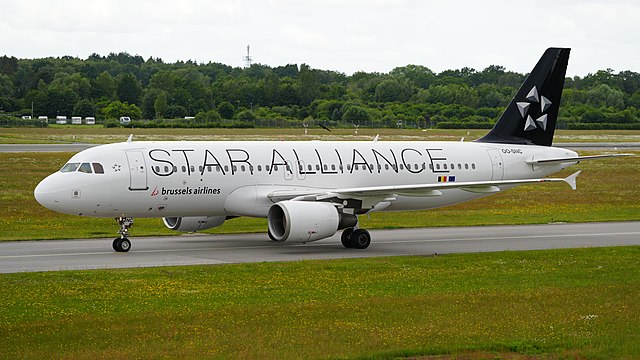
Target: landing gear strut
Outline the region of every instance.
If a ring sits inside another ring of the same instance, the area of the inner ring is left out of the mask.
[[[121,228],[118,232],[120,235],[119,237],[115,238],[112,244],[113,248],[116,252],[128,252],[131,247],[131,243],[128,237],[129,233],[129,229],[133,224],[133,218],[125,217],[119,217],[114,219],[117,221]]]

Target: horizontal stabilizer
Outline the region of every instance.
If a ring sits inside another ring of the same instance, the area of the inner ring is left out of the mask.
[[[576,190],[576,180],[581,171],[577,171],[563,180],[565,182],[574,190]]]

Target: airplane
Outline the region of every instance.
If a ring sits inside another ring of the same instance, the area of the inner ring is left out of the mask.
[[[570,48],[549,48],[544,53],[492,129],[483,137],[473,142],[389,141],[347,141],[131,141],[98,146],[76,153],[61,169],[42,180],[34,190],[35,199],[45,207],[58,212],[83,216],[116,218],[121,230],[111,245],[116,252],[128,252],[131,247],[129,231],[135,217],[162,218],[165,226],[176,231],[193,232],[219,226],[227,220],[242,216],[268,218],[268,237],[275,242],[306,243],[330,237],[342,230],[341,241],[344,248],[365,249],[371,244],[371,237],[368,231],[359,227],[358,216],[381,211],[405,211],[437,208],[481,198],[522,184],[564,182],[575,190],[578,171],[565,178],[545,178],[581,161],[631,154],[580,156],[573,151],[552,146]]]

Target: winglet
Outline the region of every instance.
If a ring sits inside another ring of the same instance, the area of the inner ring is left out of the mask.
[[[132,141],[133,135],[134,134],[130,134],[130,135],[127,140],[127,143],[130,143]]]
[[[576,172],[564,179],[562,180],[565,182],[574,190],[576,190],[576,180],[578,176],[581,172],[581,170],[580,170]]]

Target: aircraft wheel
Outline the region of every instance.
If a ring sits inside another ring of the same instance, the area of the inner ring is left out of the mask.
[[[351,241],[352,235],[355,229],[351,228],[347,228],[345,229],[344,229],[341,235],[341,241],[342,245],[346,248],[352,248],[354,247]]]
[[[114,251],[119,252],[119,242],[121,239],[122,238],[118,237],[113,240],[112,245]]]
[[[129,251],[131,247],[131,243],[129,239],[125,238],[115,238],[112,244],[113,248],[116,252],[127,252]]]
[[[129,239],[127,238],[122,238],[120,244],[120,251],[123,252],[127,252],[129,251],[131,247],[131,243]]]
[[[370,234],[367,230],[363,229],[359,229],[354,231],[352,235],[350,241],[353,247],[357,249],[364,249],[368,248],[371,242],[371,238]]]

